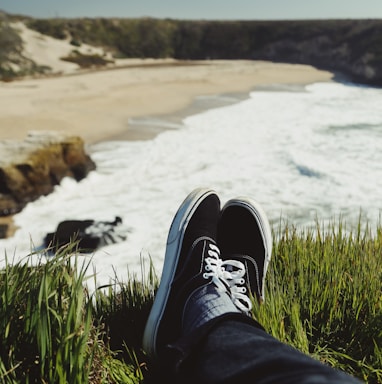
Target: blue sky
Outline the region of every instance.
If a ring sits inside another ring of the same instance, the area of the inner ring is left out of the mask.
[[[138,17],[147,16],[161,18],[194,19],[299,19],[316,19],[373,18],[382,18],[382,0],[182,0],[40,0],[0,0],[0,9],[7,12],[39,17]]]

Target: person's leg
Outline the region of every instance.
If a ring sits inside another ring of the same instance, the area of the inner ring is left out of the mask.
[[[203,383],[226,383],[289,384],[327,384],[360,383],[355,379],[348,375],[323,364],[272,337],[261,329],[252,324],[228,318],[211,329],[206,336],[195,349],[196,352],[191,355],[179,372],[179,378],[187,378],[188,382]]]
[[[264,279],[271,252],[270,230],[267,220],[262,211],[248,200],[235,199],[224,206],[218,226],[220,204],[217,196],[212,190],[197,190],[190,194],[178,210],[170,229],[161,281],[145,330],[143,345],[148,354],[158,362],[162,373],[172,373],[171,379],[177,382],[228,383],[336,383],[352,383],[356,381],[283,344],[264,332],[259,324],[250,318],[251,302],[248,296],[249,291],[262,301]],[[216,241],[218,227],[220,233],[219,237],[223,252],[222,259]]]
[[[208,333],[198,347],[198,351],[191,360],[192,369],[188,373],[194,373],[194,381],[205,383],[300,383],[351,383],[357,381],[348,375],[333,369],[270,336],[256,323],[243,318],[227,316],[215,325]],[[218,245],[220,249],[222,259],[238,260],[244,264],[247,290],[253,294],[260,302],[264,300],[264,292],[265,278],[272,251],[272,243],[270,226],[267,217],[259,204],[249,198],[238,198],[228,201],[223,207],[218,225]]]

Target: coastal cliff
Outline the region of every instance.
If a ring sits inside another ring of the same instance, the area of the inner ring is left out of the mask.
[[[72,42],[78,44],[91,44],[103,47],[119,57],[159,58],[170,57],[183,60],[220,59],[232,59],[267,60],[278,62],[313,65],[318,68],[342,73],[354,82],[382,86],[382,20],[332,20],[268,21],[196,21],[141,18],[143,19],[62,19],[40,20],[32,19],[27,22],[28,26],[46,34],[62,39],[70,36]]]
[[[18,73],[22,75],[34,73],[50,73],[49,68],[42,63],[36,64],[25,58],[21,51],[22,43],[15,29],[10,28],[10,22],[22,22],[30,28],[50,37],[69,42],[73,48],[68,56],[61,59],[78,64],[82,68],[106,66],[113,62],[113,57],[124,58],[172,58],[182,60],[231,59],[263,60],[286,63],[307,64],[322,69],[343,74],[352,81],[371,85],[382,86],[382,20],[320,20],[244,21],[182,20],[148,18],[132,19],[123,18],[35,19],[29,17],[0,14],[0,79],[10,80],[16,74],[13,68],[18,68]],[[100,48],[103,53],[87,53],[89,45]]]
[[[95,169],[94,163],[84,149],[84,142],[80,137],[64,136],[56,134],[36,132],[29,135],[24,141],[8,140],[0,142],[0,216],[8,216],[21,210],[27,203],[53,191],[55,185],[59,184],[64,177],[71,177],[79,181],[85,177],[90,171]]]
[[[297,64],[305,64],[344,75],[351,81],[367,84],[381,86],[382,82],[382,20],[311,20],[307,21],[249,21],[233,22],[229,21],[219,22],[190,22],[179,24],[179,38],[175,56],[184,59],[201,59],[207,57],[211,59],[248,59]],[[187,50],[187,42],[191,48]]]
[[[276,26],[273,38],[269,38],[264,45],[255,49],[252,58],[264,60],[312,65],[318,68],[324,69],[343,74],[353,81],[366,84],[382,86],[382,20],[343,20],[341,21],[299,22],[290,23],[288,29],[284,32]],[[271,23],[269,27],[271,32]]]

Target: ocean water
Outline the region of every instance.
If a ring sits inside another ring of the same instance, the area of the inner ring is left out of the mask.
[[[100,143],[88,148],[98,168],[79,183],[65,178],[53,193],[29,204],[23,211],[15,216],[15,223],[19,228],[13,238],[0,241],[0,255],[7,253],[8,259],[19,260],[41,246],[45,233],[54,231],[60,220],[72,219],[113,220],[116,215],[123,218],[121,230],[128,237],[125,241],[103,247],[91,255],[80,255],[94,265],[88,272],[97,274],[97,284],[107,284],[116,277],[123,281],[130,275],[141,276],[142,263],[147,266],[150,258],[159,276],[162,268],[167,233],[176,210],[188,193],[196,187],[211,187],[218,192],[223,203],[229,198],[242,195],[251,196],[262,205],[273,227],[287,222],[299,228],[312,225],[317,221],[321,224],[343,219],[350,225],[359,221],[374,228],[378,224],[382,205],[382,89],[330,82],[312,84],[304,87],[276,86],[252,92],[248,99],[186,117],[181,124],[168,123],[168,129],[151,140],[139,141],[113,141]],[[154,126],[166,124],[155,119]],[[206,102],[211,101],[215,97],[204,97]],[[5,262],[0,256],[0,266]],[[150,124],[146,118],[144,124]]]

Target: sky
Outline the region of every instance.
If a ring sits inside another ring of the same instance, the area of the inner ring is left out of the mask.
[[[254,20],[322,19],[333,19],[382,18],[382,0],[182,0],[37,0],[0,0],[0,10],[13,14],[20,14],[40,18],[46,18],[63,17],[67,18],[82,17],[152,17],[156,18],[225,20],[230,19],[243,20],[247,19]]]

